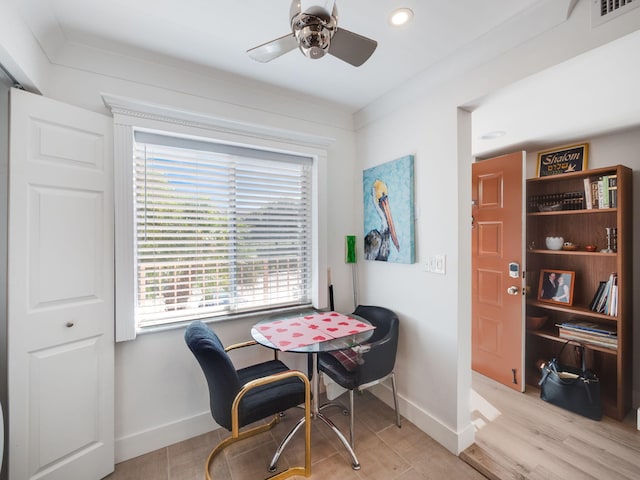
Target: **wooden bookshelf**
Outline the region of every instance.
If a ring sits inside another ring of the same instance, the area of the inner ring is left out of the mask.
[[[622,420],[631,407],[632,379],[632,267],[631,263],[632,245],[632,171],[627,167],[619,165],[580,172],[531,179],[527,180],[528,213],[527,214],[527,315],[547,315],[549,319],[542,330],[527,330],[526,344],[527,382],[536,385],[540,378],[538,363],[556,356],[565,339],[559,337],[557,323],[586,320],[615,328],[618,339],[617,350],[584,343],[587,364],[601,380],[604,414]],[[536,211],[534,199],[562,197],[564,193],[584,191],[584,178],[594,179],[613,175],[617,176],[617,208],[582,209],[546,211]],[[540,269],[575,272],[573,301],[571,305],[552,303],[537,300]],[[618,310],[615,316],[594,312],[588,308],[600,281],[606,281],[613,271],[618,275]],[[575,251],[545,249],[545,236],[561,236],[578,247]],[[607,247],[605,227],[617,228],[616,250],[611,253],[600,252]],[[572,349],[566,348],[561,362],[575,365]],[[595,244],[598,250],[592,252],[584,251],[584,245]]]

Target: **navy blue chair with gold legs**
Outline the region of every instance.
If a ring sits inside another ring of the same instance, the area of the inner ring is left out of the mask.
[[[311,416],[310,385],[305,373],[289,369],[282,361],[276,359],[236,370],[227,352],[231,350],[257,344],[253,341],[230,346],[225,349],[217,336],[207,325],[200,321],[194,321],[185,330],[185,341],[201,366],[208,385],[211,413],[217,423],[231,432],[231,436],[221,441],[209,454],[205,468],[205,479],[211,480],[210,467],[215,457],[228,446],[241,440],[269,430],[279,421],[280,413],[297,406],[304,405],[305,417],[300,421],[305,423],[305,465],[290,468],[267,478],[274,479],[284,479],[295,475],[307,477],[311,477]],[[242,431],[243,426],[273,416],[270,422]]]

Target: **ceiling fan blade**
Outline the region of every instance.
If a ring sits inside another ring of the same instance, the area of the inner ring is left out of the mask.
[[[296,38],[292,33],[250,49],[247,52],[251,58],[259,62],[266,63],[298,47],[298,43]]]
[[[368,60],[375,50],[377,46],[377,42],[373,40],[342,28],[338,28],[331,40],[328,53],[354,66],[358,67]]]

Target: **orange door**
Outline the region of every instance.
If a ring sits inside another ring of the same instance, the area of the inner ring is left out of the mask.
[[[523,273],[524,241],[523,179],[524,151],[474,163],[472,169],[473,226],[472,231],[472,369],[518,391],[524,391],[524,335],[523,322],[524,316]],[[517,267],[517,271],[510,272],[510,264]]]

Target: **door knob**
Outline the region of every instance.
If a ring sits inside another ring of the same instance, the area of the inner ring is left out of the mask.
[[[508,286],[507,293],[510,295],[518,295],[519,293],[519,288],[516,286],[510,286],[509,288]]]

